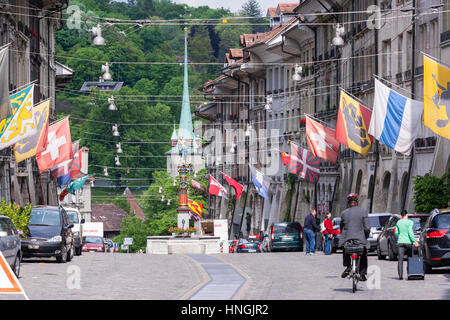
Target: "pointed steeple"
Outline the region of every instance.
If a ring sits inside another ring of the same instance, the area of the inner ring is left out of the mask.
[[[187,28],[185,28],[185,44],[184,67],[184,74],[183,95],[181,113],[179,126],[178,133],[178,138],[183,137],[184,141],[189,141],[194,139],[194,135],[192,121],[192,117],[191,113],[189,92],[188,79],[188,66],[187,43]]]

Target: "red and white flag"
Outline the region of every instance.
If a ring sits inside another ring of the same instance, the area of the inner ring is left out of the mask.
[[[235,180],[224,173],[222,171],[222,173],[228,184],[234,188],[235,192],[235,200],[237,200],[240,196],[243,190],[243,185],[240,184]]]
[[[336,163],[338,155],[340,143],[335,139],[335,130],[329,128],[315,121],[308,117],[306,117],[306,133],[308,144],[310,148],[312,153],[317,157],[319,157],[332,163]]]
[[[41,152],[36,154],[36,159],[39,169],[41,173],[56,166],[56,165],[73,158],[72,147],[72,143],[71,139],[69,121],[68,117],[63,119],[52,125],[48,127],[47,145],[45,150]]]
[[[210,195],[214,195],[226,198],[227,199],[228,199],[227,192],[225,188],[216,180],[210,175],[209,192]]]

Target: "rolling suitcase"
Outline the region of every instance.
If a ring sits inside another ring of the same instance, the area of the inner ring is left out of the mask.
[[[408,258],[407,269],[407,279],[410,280],[424,280],[425,275],[423,257],[422,258],[420,247],[418,249],[418,255],[414,257],[414,247],[412,247],[412,256]]]

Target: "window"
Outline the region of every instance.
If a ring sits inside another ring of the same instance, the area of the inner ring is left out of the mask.
[[[383,69],[382,73],[383,77],[390,78],[391,76],[391,40],[389,39],[390,40],[383,41],[382,48],[383,53],[382,60],[382,65]]]

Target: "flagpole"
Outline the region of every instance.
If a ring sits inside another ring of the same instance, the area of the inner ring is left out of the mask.
[[[10,95],[23,89],[24,88],[25,88],[37,82],[39,80],[35,80],[33,81],[28,83],[13,90],[9,91],[9,93]],[[51,99],[49,98],[47,99],[45,100],[47,100]]]
[[[248,164],[247,173],[247,183],[246,194],[245,198],[244,203],[242,214],[238,232],[239,232],[238,237],[239,238],[241,231],[243,220],[245,213],[246,205],[249,191],[250,183],[250,168]]]

